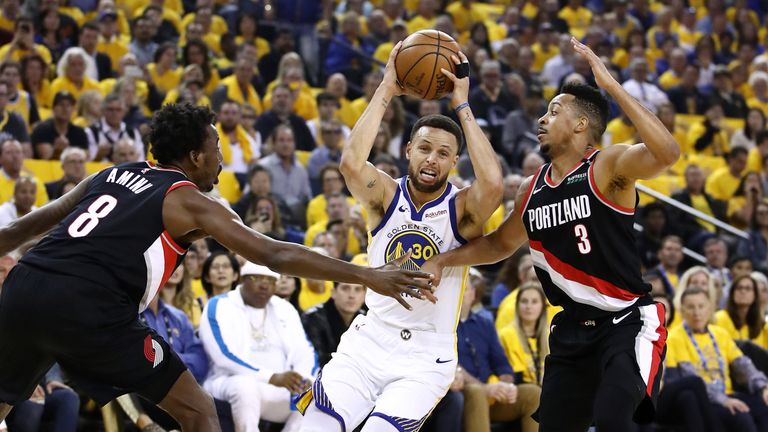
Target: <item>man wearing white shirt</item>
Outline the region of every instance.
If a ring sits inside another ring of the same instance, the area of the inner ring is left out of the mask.
[[[230,402],[236,430],[240,432],[257,432],[260,419],[286,424],[283,432],[298,431],[303,418],[291,403],[292,394],[298,394],[310,385],[317,369],[317,362],[314,350],[306,336],[298,313],[290,303],[274,295],[279,275],[265,267],[248,262],[241,268],[241,285],[231,292],[212,298],[206,305],[200,327],[200,337],[211,361],[210,373],[203,387],[215,398]]]
[[[573,51],[570,40],[570,35],[564,34],[559,36],[558,43],[559,53],[545,62],[542,72],[540,76],[545,85],[558,89],[561,79],[573,71],[573,62],[574,58]]]
[[[106,96],[102,104],[102,116],[100,120],[85,129],[88,140],[89,154],[92,160],[106,162],[111,160],[114,148],[119,141],[127,138],[133,141],[137,154],[139,160],[145,160],[145,151],[141,135],[138,130],[132,128],[128,128],[123,119],[127,111],[125,103],[119,95],[113,93]]]
[[[14,197],[12,200],[0,205],[0,227],[6,226],[15,220],[27,214],[36,208],[34,205],[38,186],[37,181],[30,177],[21,177],[15,182],[14,189]]]
[[[630,63],[631,78],[624,82],[622,86],[627,92],[653,113],[657,112],[658,107],[669,102],[667,94],[656,85],[652,83],[648,82],[648,65],[646,60],[637,58]]]

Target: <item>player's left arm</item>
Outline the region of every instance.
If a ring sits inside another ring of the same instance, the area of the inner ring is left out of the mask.
[[[77,204],[84,195],[90,180],[97,174],[94,174],[82,181],[68,193],[57,199],[1,228],[0,229],[0,256],[6,255],[27,241],[48,231],[65,218]]]
[[[446,69],[442,69],[443,73],[454,82],[454,90],[451,97],[451,105],[453,109],[459,109],[456,113],[464,133],[467,148],[477,179],[463,192],[464,198],[456,202],[461,208],[457,209],[460,220],[459,229],[464,232],[463,226],[467,226],[477,228],[482,226],[500,204],[503,192],[502,175],[500,164],[491,144],[477,122],[468,103],[469,89],[469,76],[459,78]],[[464,65],[470,66],[467,57],[460,51],[459,57],[451,56],[458,69]]]
[[[589,63],[598,86],[608,92],[627,115],[637,130],[643,143],[634,145],[616,145],[608,147],[601,155],[601,164],[605,164],[599,171],[606,170],[611,178],[619,177],[633,181],[637,179],[650,179],[660,174],[677,161],[680,155],[680,146],[658,118],[624,90],[622,86],[611,76],[602,60],[588,47],[574,38],[572,42],[575,51],[583,56]]]

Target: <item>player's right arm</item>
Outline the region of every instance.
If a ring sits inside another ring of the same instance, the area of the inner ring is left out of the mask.
[[[228,249],[243,256],[246,260],[267,266],[277,273],[310,279],[334,281],[365,285],[380,294],[394,298],[406,308],[411,309],[400,294],[405,293],[421,299],[431,296],[430,274],[422,272],[399,270],[398,266],[411,256],[409,252],[391,264],[377,268],[369,268],[355,265],[317,253],[302,245],[274,240],[245,226],[236,213],[217,200],[204,195],[192,187],[181,187],[166,195],[163,210],[163,220],[166,229],[173,239],[183,244],[208,236],[212,237]]]
[[[533,177],[529,177],[521,184],[516,197],[514,211],[510,213],[498,229],[489,234],[475,239],[463,246],[435,256],[424,263],[420,270],[434,274],[433,284],[438,287],[443,268],[447,267],[481,265],[495,263],[510,256],[527,240],[527,234],[523,224],[521,211],[529,194]]]
[[[68,193],[38,209],[14,221],[8,225],[0,229],[0,256],[6,255],[28,241],[48,231],[65,218],[74,208],[84,195],[90,180],[97,174],[94,174],[82,181]]]
[[[383,216],[385,199],[387,195],[392,196],[396,187],[394,180],[387,174],[379,170],[367,161],[376,138],[383,117],[387,107],[393,98],[402,94],[402,90],[396,81],[396,74],[394,66],[394,59],[399,49],[400,42],[391,52],[385,71],[383,79],[365,110],[353,128],[343,148],[340,164],[340,170],[347,186],[354,198],[363,204],[373,218],[369,222],[374,226],[378,223],[377,219]]]

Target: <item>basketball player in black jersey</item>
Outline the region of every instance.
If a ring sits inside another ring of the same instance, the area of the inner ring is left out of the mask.
[[[211,110],[190,105],[166,105],[155,115],[151,127],[150,141],[159,166],[146,161],[107,168],[85,180],[68,194],[0,230],[0,255],[4,255],[29,239],[52,230],[10,271],[0,296],[0,421],[16,402],[27,400],[45,372],[56,362],[93,398],[103,404],[124,393],[139,393],[169,412],[185,430],[206,431],[220,430],[211,398],[205,393],[166,342],[138,320],[138,313],[145,308],[181,261],[192,241],[209,236],[252,262],[263,264],[282,274],[360,284],[395,298],[408,308],[400,293],[425,298],[419,290],[430,291],[425,273],[395,270],[402,261],[373,270],[319,255],[300,245],[275,241],[245,227],[235,213],[215,199],[202,193],[212,190],[221,169],[221,152]],[[269,382],[297,393],[304,390],[301,375],[291,371],[273,374]]]
[[[525,180],[516,199],[514,211],[497,231],[450,252],[434,256],[421,270],[434,272],[437,283],[443,267],[493,263],[512,255],[527,239],[538,276],[550,301],[564,308],[553,320],[538,417],[542,432],[586,431],[593,422],[600,432],[622,432],[631,430],[633,417],[638,422],[649,421],[653,413],[653,402],[657,394],[665,348],[664,310],[649,295],[650,287],[643,283],[633,233],[634,211],[637,200],[635,180],[655,177],[676,161],[680,153],[679,146],[657,117],[634,99],[612,77],[603,63],[588,47],[572,38],[573,49],[588,60],[597,84],[617,102],[637,129],[644,143],[633,145],[613,145],[602,151],[595,150],[606,127],[609,103],[596,88],[568,83],[550,103],[547,113],[539,119],[539,139],[542,151],[552,159],[534,175]],[[434,293],[439,300],[440,287]]]

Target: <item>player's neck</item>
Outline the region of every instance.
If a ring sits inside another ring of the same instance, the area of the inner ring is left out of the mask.
[[[552,167],[549,174],[552,181],[553,181],[557,184],[576,166],[582,162],[589,151],[591,151],[591,147],[583,151],[573,149],[569,149],[564,153],[553,158],[551,162]]]
[[[425,204],[436,199],[441,196],[444,192],[447,186],[447,182],[438,190],[434,192],[422,192],[418,190],[414,187],[410,179],[406,184],[408,194],[411,199],[413,203],[417,208],[421,208]]]

